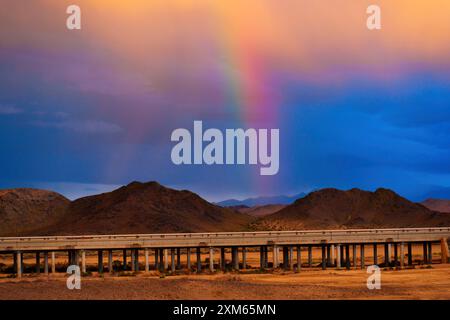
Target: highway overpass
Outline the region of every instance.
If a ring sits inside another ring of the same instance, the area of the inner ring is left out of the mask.
[[[433,258],[432,253],[433,244],[440,243],[441,262],[448,263],[448,239],[450,239],[450,227],[430,228],[363,229],[251,232],[187,233],[110,235],[58,236],[24,237],[8,237],[0,238],[0,254],[14,254],[14,272],[20,277],[23,272],[23,253],[36,253],[36,270],[40,271],[42,255],[43,257],[44,273],[55,272],[55,252],[68,252],[69,264],[80,264],[82,270],[86,271],[86,251],[96,251],[98,255],[98,272],[104,272],[103,255],[106,250],[108,257],[107,269],[112,273],[112,251],[123,250],[124,267],[126,268],[127,251],[131,253],[131,270],[139,271],[139,253],[144,254],[144,270],[149,271],[152,267],[162,272],[174,272],[181,268],[180,257],[182,253],[187,255],[186,269],[199,272],[202,268],[202,253],[208,256],[207,267],[211,272],[216,268],[227,268],[225,256],[227,251],[231,251],[231,269],[247,268],[246,255],[248,250],[260,252],[259,267],[263,269],[270,268],[300,269],[304,265],[312,267],[312,250],[317,247],[321,249],[321,262],[319,266],[324,269],[331,266],[348,268],[365,266],[365,250],[373,250],[374,261],[372,263],[388,266],[402,267],[412,264],[412,247],[419,245],[423,248],[423,263],[431,263]],[[194,250],[196,265],[191,264],[191,254]],[[382,261],[378,261],[380,245],[383,257]],[[150,254],[154,257],[152,265],[150,267]],[[269,264],[268,254],[270,250],[272,259]],[[49,254],[51,258],[51,270],[49,270]],[[301,258],[304,250],[306,257]],[[217,252],[218,258],[214,259]]]

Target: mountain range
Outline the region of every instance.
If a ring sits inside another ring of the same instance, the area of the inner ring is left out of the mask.
[[[273,204],[250,207],[243,205],[236,207],[222,207],[207,201],[196,194],[186,190],[176,190],[163,186],[156,182],[133,182],[111,192],[86,197],[71,201],[59,194],[51,191],[31,189],[18,189],[0,190],[0,236],[66,235],[99,234],[167,233],[180,232],[203,232],[306,229],[410,227],[450,226],[450,214],[434,211],[421,204],[412,202],[387,189],[379,189],[374,192],[355,189],[345,191],[334,189],[321,189],[300,197],[291,204]]]
[[[249,198],[242,200],[230,199],[215,203],[218,205],[225,207],[247,206],[248,207],[260,206],[271,205],[287,205],[292,203],[296,200],[305,196],[305,193],[301,193],[291,196],[282,195],[276,196],[265,196]]]

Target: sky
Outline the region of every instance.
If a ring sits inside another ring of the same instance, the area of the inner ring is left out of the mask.
[[[212,201],[262,195],[289,195],[325,187],[375,189],[379,187],[390,188],[416,202],[429,197],[450,198],[450,4],[447,0],[370,0],[283,0],[212,1],[208,0],[69,0],[3,0],[0,15],[0,188],[31,187],[55,190],[72,199],[91,194],[109,191],[132,181],[156,181],[176,189],[189,189]],[[280,128],[280,167],[277,176],[260,176],[258,166],[242,165],[228,166],[208,165],[176,166],[171,161],[171,132],[178,127],[192,130],[194,120],[202,120],[205,128]],[[68,30],[66,9],[71,3],[81,7],[81,30]],[[368,30],[366,9],[372,3],[381,7],[381,30]]]

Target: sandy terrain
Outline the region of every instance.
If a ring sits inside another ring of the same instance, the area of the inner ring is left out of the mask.
[[[399,271],[393,270],[382,271],[382,288],[378,290],[368,290],[366,286],[367,275],[365,271],[355,270],[347,271],[330,269],[326,271],[316,270],[305,270],[300,273],[286,272],[281,272],[262,274],[255,273],[233,274],[216,274],[167,276],[163,278],[154,273],[147,274],[141,273],[135,276],[113,277],[106,274],[102,277],[96,274],[82,279],[81,290],[67,290],[65,274],[58,274],[48,277],[27,276],[21,280],[6,278],[0,279],[0,299],[159,299],[450,299],[450,265],[435,265],[431,268],[420,268]]]

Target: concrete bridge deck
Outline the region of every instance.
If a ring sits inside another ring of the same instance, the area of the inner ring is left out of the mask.
[[[303,245],[384,243],[407,242],[421,242],[426,241],[437,242],[444,238],[450,238],[450,227],[440,227],[438,228],[410,228],[374,229],[326,230],[293,231],[249,232],[192,233],[148,234],[116,235],[57,236],[27,237],[6,237],[0,238],[0,252],[23,251],[53,251],[75,249],[81,250],[141,248],[165,248],[228,247],[280,245]]]

